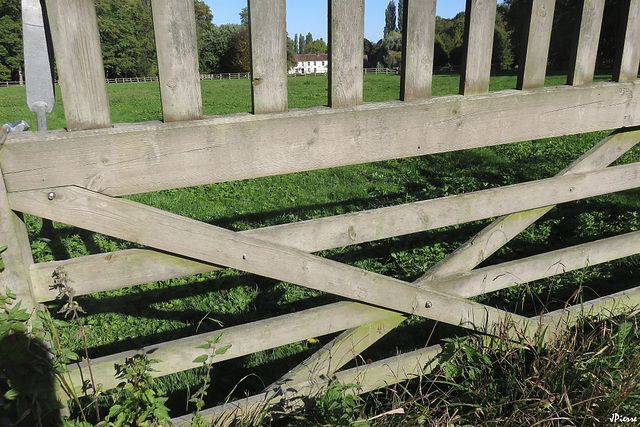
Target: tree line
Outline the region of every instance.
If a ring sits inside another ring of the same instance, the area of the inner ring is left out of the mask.
[[[157,76],[157,65],[150,0],[95,0],[106,77]],[[214,25],[211,9],[202,0],[194,0],[200,73],[249,72],[250,60],[248,17],[247,7],[240,12],[240,24]],[[531,0],[507,0],[498,5],[494,30],[493,67],[497,70],[509,70],[519,64],[526,27],[526,18],[531,7]],[[20,0],[0,0],[0,81],[21,79],[23,65]],[[364,38],[364,50],[369,66],[395,68],[401,65],[403,4],[401,0],[390,0],[385,12],[384,37],[375,43]],[[556,0],[548,68],[560,70],[568,67],[570,48],[580,16],[582,0]],[[461,12],[452,19],[436,17],[434,53],[434,66],[438,69],[457,69],[462,61],[462,56],[465,14]],[[605,13],[602,27],[597,66],[603,69],[610,69],[614,62],[616,33],[620,25],[620,12],[627,0],[606,0]],[[290,66],[295,65],[294,55],[305,53],[327,53],[327,43],[321,39],[315,39],[309,34],[296,34],[288,39],[287,59]]]
[[[494,70],[509,70],[518,66],[523,51],[531,0],[506,0],[498,5],[494,30],[492,65]],[[571,48],[580,23],[583,0],[556,0],[548,63],[548,68],[552,70],[567,70],[569,66]],[[390,0],[385,11],[385,23],[382,39],[375,43],[366,39],[364,42],[365,50],[370,66],[394,68],[401,65],[403,0]],[[438,69],[459,69],[463,56],[463,41],[465,25],[465,13],[461,12],[451,19],[436,17],[434,51],[434,66]],[[628,0],[605,0],[605,10],[600,37],[596,67],[605,70],[610,70],[613,66],[616,50],[616,40],[628,7]]]

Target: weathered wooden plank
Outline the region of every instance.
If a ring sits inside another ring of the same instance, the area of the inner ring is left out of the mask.
[[[291,240],[285,244],[299,247],[297,241],[308,238],[309,244],[305,247],[312,252],[326,248],[347,246],[356,242],[365,242],[468,222],[546,206],[634,188],[640,186],[640,162],[608,168],[600,171],[562,176],[463,194],[331,217],[293,223],[283,227]],[[270,234],[270,230],[256,229],[254,236],[259,237],[261,233]]]
[[[640,168],[638,163],[611,168],[598,172],[564,176],[464,194],[353,213],[245,231],[238,234],[253,237],[308,252],[313,252],[413,233],[503,215],[522,210],[543,208],[544,212],[550,210],[544,206],[635,188],[640,185]],[[95,292],[215,270],[215,266],[150,251],[140,250],[98,255],[66,261],[53,262],[34,265],[31,271],[35,290],[39,300],[46,301],[53,295],[47,290],[52,272],[58,265],[66,265],[73,270],[77,279],[76,291],[80,294]],[[516,213],[512,216],[528,225],[542,215],[537,213]],[[489,242],[479,247],[480,237],[473,241],[476,248],[481,247],[483,256],[489,256],[496,248],[489,250]],[[104,274],[102,278],[94,277],[93,273],[97,267],[112,274]],[[504,237],[513,233],[505,233],[503,226],[498,232],[492,230],[489,236],[498,235]],[[619,142],[608,146],[620,147]],[[115,273],[126,270],[127,274]],[[495,244],[499,241],[489,237]],[[632,136],[627,141],[636,141]],[[477,259],[475,255],[468,259]]]
[[[364,324],[368,331],[362,338],[367,338],[365,343],[351,335],[332,347],[331,360],[328,364],[318,355],[304,363],[306,371],[294,370],[283,377],[293,384],[323,374],[330,378],[337,368],[343,366],[355,355],[394,328],[398,320],[403,320],[404,316],[381,309],[356,303],[341,302],[307,310],[301,312],[216,331],[223,334],[220,346],[233,345],[224,355],[216,356],[215,363],[312,337],[325,335]],[[530,281],[537,280],[581,268],[640,253],[640,231],[605,239],[476,270],[466,273],[429,282],[430,288],[464,297],[472,297]],[[152,375],[161,376],[195,367],[192,360],[203,352],[196,347],[205,341],[212,333],[207,333],[92,360],[92,369],[95,376],[100,378],[104,388],[111,388],[119,382],[113,377],[113,364],[122,362],[136,353],[147,353],[162,361],[154,367],[158,370]],[[80,370],[87,368],[85,363],[70,368],[73,382],[79,386],[77,393],[81,392]],[[67,273],[72,277],[71,271],[67,269]]]
[[[640,65],[640,0],[629,0],[629,6],[627,18],[622,22],[621,33],[623,36],[619,41],[614,66],[613,79],[620,82],[629,81],[635,81],[638,77],[638,73]]]
[[[430,269],[419,281],[426,281],[436,277],[441,277],[467,270],[473,269],[530,225],[540,218],[554,207],[553,205],[528,211],[516,213],[499,218]],[[556,176],[563,176],[568,174],[585,172],[605,168],[637,144],[640,139],[640,131],[635,130],[631,131],[617,131],[608,136],[562,171]]]
[[[265,389],[265,391],[275,388],[280,384],[287,383],[293,384],[302,383],[311,378],[325,377],[330,378],[341,368],[358,356],[365,350],[400,325],[408,317],[394,312],[387,311],[380,313],[373,321],[356,325],[344,331],[302,362],[293,368]],[[339,314],[348,316],[347,312]]]
[[[218,347],[230,346],[226,353],[215,356],[212,362],[216,363],[313,337],[317,337],[343,330],[361,323],[367,323],[378,317],[383,310],[351,302],[342,302],[231,327],[148,346],[138,349],[119,353],[91,360],[91,368],[94,375],[106,390],[114,387],[121,381],[115,378],[114,363],[123,364],[127,358],[137,354],[149,354],[161,361],[154,368],[153,376],[161,376],[201,366],[191,361],[207,351],[197,347],[202,344],[214,334],[222,333]],[[83,395],[82,378],[88,375],[86,361],[78,364],[69,365],[70,376],[78,394]]]
[[[410,352],[406,353],[336,373],[334,377],[320,378],[311,378],[304,382],[285,384],[281,386],[271,387],[265,392],[216,407],[207,409],[201,412],[204,418],[219,427],[239,425],[239,421],[259,420],[262,415],[266,415],[265,421],[276,418],[280,415],[293,412],[307,406],[309,398],[319,398],[330,384],[337,382],[344,384],[358,384],[357,388],[348,391],[351,393],[360,394],[389,386],[396,383],[428,374],[437,366],[437,357],[443,349],[439,344]],[[172,419],[173,426],[188,426],[192,418],[192,414]]]
[[[403,10],[403,46],[401,76],[401,85],[400,100],[425,99],[431,97],[432,86],[435,28],[435,0],[406,0]]]
[[[526,50],[521,58],[520,70],[517,83],[517,89],[530,89],[544,86],[551,34],[555,4],[555,0],[533,0],[530,18],[528,22],[528,26],[525,31],[526,39],[524,43]]]
[[[572,48],[570,64],[573,64],[569,72],[567,84],[574,85],[578,85],[589,84],[593,82],[598,47],[604,9],[605,0],[585,0],[581,5],[582,9],[580,24]]]
[[[252,78],[252,94],[253,112],[256,114],[286,111],[288,107],[287,84],[287,44],[286,21],[286,0],[249,0],[249,11],[251,38]]]
[[[553,207],[547,207],[501,217],[431,268],[413,283],[429,286],[439,279],[472,270],[529,225]],[[334,372],[343,366],[350,357],[363,351],[374,341],[380,338],[403,322],[405,317],[401,315],[392,315],[386,318],[381,318],[369,325],[364,325],[345,331],[287,374],[284,378],[292,378],[294,382],[300,382],[311,376],[316,376],[320,372]],[[626,152],[640,141],[640,130],[625,132],[616,132],[603,140],[558,175],[604,168]],[[379,330],[378,327],[383,328],[383,333],[371,334],[371,330]],[[353,343],[351,349],[343,343]]]
[[[640,286],[622,291],[579,304],[564,309],[560,309],[542,316],[542,322],[546,325],[552,325],[558,331],[572,325],[581,318],[590,316],[605,317],[613,316],[621,314],[631,309],[637,309],[640,305]],[[555,338],[552,334],[549,339]]]
[[[425,273],[431,280],[418,279],[414,283],[435,290],[462,297],[472,297],[575,270],[607,262],[640,253],[640,232],[631,232],[623,235],[558,250],[479,269],[446,276],[436,277],[443,268]],[[329,377],[352,359],[395,328],[407,318],[403,315],[391,312],[383,313],[373,322],[347,330],[299,365],[285,374],[279,382],[287,379],[294,383],[323,374]],[[445,265],[452,272],[456,267],[449,262]]]
[[[505,312],[460,298],[418,288],[408,283],[312,255],[296,249],[246,236],[127,200],[113,198],[74,187],[60,187],[53,189],[10,194],[11,207],[16,210],[29,213],[36,211],[44,212],[44,217],[181,255],[304,286],[390,309],[432,318],[443,322],[483,331],[504,320]]]
[[[337,382],[344,384],[358,384],[358,388],[347,392],[359,394],[384,387],[429,373],[437,364],[436,358],[442,350],[440,344],[385,359],[340,372],[333,377],[314,378],[298,383],[285,384],[281,386],[271,387],[265,392],[216,407],[205,409],[201,413],[206,420],[219,427],[242,425],[253,420],[261,420],[264,415],[267,422],[284,414],[290,413],[305,407],[309,402],[309,398],[320,398],[330,384]],[[174,418],[171,423],[176,426],[187,426],[191,422],[192,414]]]
[[[496,9],[497,1],[489,0],[467,0],[466,4],[465,21],[464,46],[460,84],[460,94],[471,95],[488,92],[489,87]]]
[[[33,261],[28,235],[22,216],[11,210],[7,196],[6,188],[0,171],[0,247],[7,245],[7,249],[0,253],[4,268],[0,273],[0,288],[2,293],[7,287],[15,294],[22,307],[30,311],[34,310],[38,305],[32,290],[30,276],[28,270]]]
[[[611,261],[640,253],[640,232],[632,232],[626,234],[532,256],[496,265],[473,270],[468,272],[430,281],[429,288],[464,297],[469,297],[483,294],[575,270]]]
[[[190,0],[151,0],[154,25],[163,118],[164,122],[199,119],[203,117],[201,89],[199,72],[194,2]]]
[[[46,6],[54,49],[57,71],[62,93],[67,129],[74,130],[103,128],[111,126],[109,103],[107,91],[94,0],[46,0]]]
[[[53,186],[76,185],[111,195],[121,195],[188,186],[443,152],[577,133],[640,125],[639,82],[613,83],[608,82],[576,87],[566,86],[525,91],[508,91],[472,96],[453,96],[416,101],[367,104],[346,109],[330,109],[322,108],[273,114],[227,116],[189,122],[151,123],[80,132],[18,135],[5,143],[0,158],[9,192]]]
[[[329,0],[329,30],[328,34],[329,40],[329,107],[348,107],[361,104],[363,99],[363,65],[364,47],[363,43],[364,35],[364,0]]]
[[[173,255],[148,249],[131,249],[121,251],[98,254],[58,261],[54,261],[32,264],[30,270],[31,279],[36,300],[42,302],[49,301],[56,297],[58,292],[49,288],[52,284],[52,274],[57,267],[63,266],[69,277],[73,277],[74,282],[73,287],[77,295],[81,295],[126,287],[218,270],[220,267]],[[96,271],[100,270],[101,274],[96,275]]]
[[[345,384],[355,384],[359,386],[351,389],[352,393],[362,394],[394,384],[428,374],[438,365],[438,357],[442,350],[442,346],[437,344],[339,372],[331,378],[310,378],[303,382],[285,384],[275,387],[271,387],[263,393],[205,410],[201,414],[217,426],[235,425],[239,420],[248,420],[266,414],[268,418],[291,412],[304,407],[307,396],[314,397],[321,396],[327,386],[336,381]],[[562,330],[574,324],[579,317],[601,313],[620,313],[624,310],[640,305],[640,286],[629,290],[546,314],[543,319],[547,323],[561,326],[558,331]],[[191,415],[173,418],[172,423],[177,426],[187,425],[191,419]],[[549,334],[546,339],[550,339],[554,336]],[[530,318],[531,322],[537,318]]]

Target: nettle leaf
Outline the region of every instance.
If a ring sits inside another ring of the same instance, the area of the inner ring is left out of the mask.
[[[208,357],[208,355],[206,354],[202,354],[193,360],[193,363],[203,363],[207,361]]]
[[[80,357],[74,352],[68,349],[64,348],[62,352],[64,357],[70,361],[76,361],[80,359]]]
[[[4,395],[4,398],[8,400],[13,400],[17,398],[20,394],[17,390],[13,389],[9,389]]]
[[[25,333],[27,332],[27,328],[24,324],[17,322],[12,322],[10,325],[11,330],[15,331],[13,332]]]
[[[109,418],[113,417],[117,415],[121,412],[123,406],[115,404],[117,405],[114,405],[110,408],[108,416]]]
[[[215,350],[215,354],[223,354],[227,352],[227,350],[233,345],[229,345],[227,346],[226,346],[219,348]]]
[[[206,344],[202,344],[196,347],[197,348],[199,348],[207,350],[210,348],[210,344],[208,343],[204,343]]]

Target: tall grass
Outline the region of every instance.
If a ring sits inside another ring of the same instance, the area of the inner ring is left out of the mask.
[[[445,339],[442,352],[432,373],[409,382],[394,385],[378,393],[368,395],[354,404],[330,390],[323,399],[331,398],[335,404],[330,411],[325,404],[296,417],[281,421],[282,425],[299,426],[320,425],[327,419],[346,419],[346,423],[336,425],[403,426],[528,426],[582,426],[623,425],[622,419],[635,426],[640,418],[640,310],[609,318],[583,317],[559,339],[546,346],[525,338],[518,342],[510,341],[506,336],[488,339],[481,337],[462,337]]]

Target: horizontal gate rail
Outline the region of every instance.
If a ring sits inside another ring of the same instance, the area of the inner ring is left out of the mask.
[[[348,108],[299,110],[283,113],[251,115],[245,114],[174,123],[150,123],[78,132],[18,135],[5,143],[0,160],[8,191],[12,192],[68,185],[76,185],[105,194],[115,196],[318,169],[451,151],[624,127],[640,126],[640,83],[605,83],[584,86],[543,88],[529,91],[507,91],[471,96],[447,96],[418,101],[391,101]]]
[[[324,218],[242,232],[237,235],[251,236],[308,252],[313,252],[429,230],[557,204],[640,187],[640,163],[613,167],[590,173],[580,173],[464,194]],[[128,265],[133,267],[132,275],[140,275],[140,280],[127,275],[125,283],[148,283],[150,274],[157,280],[210,271],[214,271],[217,267],[202,265],[193,261],[175,259],[170,255],[152,254],[145,250],[137,250],[120,257],[118,253],[81,258],[68,262],[52,262],[32,266],[35,291],[40,301],[50,300],[51,294],[48,288],[51,274],[58,265],[67,264],[83,277],[97,265],[117,270]],[[57,192],[60,197],[63,190],[54,189],[29,192],[9,193],[14,209],[53,219],[55,215],[50,214],[48,194]],[[103,288],[99,278],[87,283],[90,288],[78,287],[77,292],[82,294],[118,288],[117,281],[107,280]],[[173,260],[176,268],[149,272],[150,268],[140,268],[146,263],[153,265],[160,259]],[[73,223],[72,219],[68,218],[60,222]],[[109,234],[108,229],[102,229],[102,233]]]

